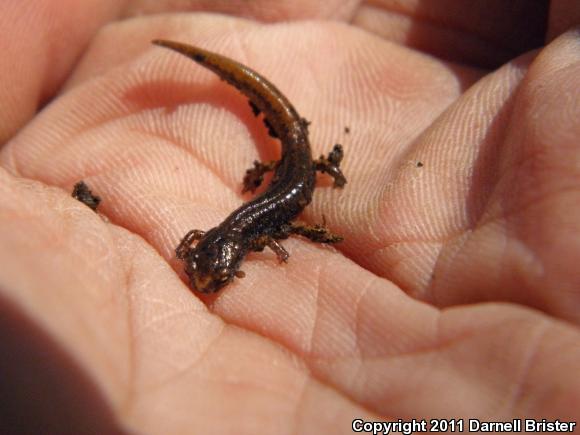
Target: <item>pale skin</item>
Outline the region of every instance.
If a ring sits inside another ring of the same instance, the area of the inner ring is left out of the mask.
[[[29,428],[42,421],[55,432],[92,427],[109,434],[113,429],[151,433],[351,433],[351,419],[484,418],[497,421],[523,418],[580,419],[580,141],[580,35],[562,31],[554,24],[549,33],[559,37],[536,52],[524,54],[495,71],[456,64],[420,52],[402,30],[395,36],[370,33],[369,12],[391,17],[380,8],[357,15],[357,4],[344,3],[341,16],[290,2],[274,16],[261,16],[260,2],[220,15],[154,10],[134,19],[136,4],[119,13],[118,2],[86,2],[82,8],[48,2],[42,12],[29,16],[16,1],[0,20],[15,38],[0,60],[0,136],[5,140],[0,151],[0,337],[8,357],[0,360],[7,385],[0,393],[13,402],[7,422]],[[243,172],[256,159],[275,160],[279,147],[251,112],[244,97],[193,62],[149,44],[156,37],[199,45],[250,65],[277,85],[309,122],[315,157],[339,142],[344,146],[345,189],[334,189],[324,175],[302,219],[312,224],[323,221],[346,241],[330,249],[296,238],[281,242],[291,255],[287,264],[279,265],[273,252],[252,253],[241,267],[246,274],[211,299],[191,293],[173,251],[184,234],[193,228],[210,229],[250,195],[240,195]],[[69,196],[73,185],[82,178],[103,200],[97,214]],[[239,17],[253,14],[258,18],[291,21],[269,25]],[[34,114],[39,101],[50,102],[41,113]],[[456,34],[458,46],[470,40]]]

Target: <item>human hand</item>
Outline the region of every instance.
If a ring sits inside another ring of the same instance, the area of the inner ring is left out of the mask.
[[[580,399],[578,311],[578,201],[575,187],[578,126],[578,35],[571,31],[538,53],[526,55],[493,73],[446,63],[390,42],[349,25],[324,21],[264,25],[232,17],[176,14],[117,22],[101,29],[50,105],[22,128],[0,152],[0,300],[2,341],[12,359],[1,359],[14,412],[36,417],[20,424],[50,421],[55,430],[95,428],[103,434],[120,427],[142,432],[351,433],[351,419],[474,417],[502,420],[520,417],[577,419]],[[235,58],[265,75],[289,97],[301,115],[312,121],[311,138],[315,156],[341,141],[345,148],[344,170],[349,182],[343,190],[331,189],[322,176],[305,219],[318,223],[323,214],[332,230],[346,237],[336,251],[295,238],[284,242],[292,257],[281,267],[271,253],[252,254],[243,265],[246,275],[213,298],[200,299],[189,291],[173,251],[187,229],[212,227],[244,200],[239,193],[242,174],[255,158],[276,158],[277,144],[250,111],[244,98],[191,61],[148,44],[160,37],[196,44]],[[103,200],[100,210],[108,222],[69,197],[73,183],[83,178]],[[56,53],[72,59],[76,44]]]

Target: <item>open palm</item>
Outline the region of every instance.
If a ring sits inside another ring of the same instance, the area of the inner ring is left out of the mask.
[[[321,20],[267,25],[219,14],[156,15],[114,23],[100,29],[79,63],[64,74],[68,79],[44,110],[20,127],[27,114],[24,107],[1,132],[7,140],[0,153],[0,336],[11,358],[0,361],[11,423],[34,425],[18,418],[33,415],[54,431],[92,428],[101,433],[127,429],[155,433],[351,433],[352,419],[378,420],[442,417],[476,417],[499,421],[522,417],[580,419],[580,268],[580,205],[578,137],[580,133],[580,54],[578,33],[567,33],[542,50],[520,57],[492,73],[437,60],[346,24]],[[190,60],[149,44],[154,37],[182,41],[224,54],[254,68],[275,83],[308,121],[315,156],[328,152],[335,142],[344,144],[346,189],[332,189],[330,180],[321,175],[313,202],[302,218],[312,223],[325,222],[346,240],[335,247],[318,246],[297,238],[283,242],[292,257],[281,266],[272,252],[251,254],[241,267],[247,274],[210,299],[191,293],[173,251],[188,229],[213,227],[249,196],[239,194],[244,170],[256,159],[276,159],[280,148],[250,111],[245,97]],[[103,200],[98,215],[69,196],[73,185],[82,178]],[[38,96],[49,95],[58,77],[39,80]],[[54,59],[75,58],[61,46]]]

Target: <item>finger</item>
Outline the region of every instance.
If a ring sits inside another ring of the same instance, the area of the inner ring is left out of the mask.
[[[448,239],[464,233],[464,229],[474,219],[469,213],[474,206],[466,210],[464,204],[470,196],[473,165],[479,155],[478,149],[486,143],[489,148],[501,137],[499,132],[509,120],[508,113],[504,108],[509,102],[524,74],[529,58],[525,58],[517,62],[511,63],[477,83],[417,139],[413,147],[397,161],[393,163],[396,168],[377,193],[377,214],[370,226],[375,230],[359,240],[358,256],[366,259],[366,265],[370,270],[393,280],[411,295],[437,303],[434,297],[429,297],[432,282],[440,278],[436,266],[442,248]],[[483,190],[487,188],[489,182],[480,175],[477,186]],[[494,123],[488,128],[478,128],[482,120]]]
[[[545,49],[528,69],[520,61],[511,64],[479,83],[443,116],[417,143],[413,153],[407,156],[408,162],[422,161],[421,169],[409,163],[401,166],[392,189],[386,190],[383,217],[386,244],[384,249],[376,251],[377,264],[384,260],[392,270],[396,281],[413,294],[439,305],[446,305],[486,300],[509,300],[537,307],[559,317],[578,321],[579,276],[574,265],[580,254],[575,235],[580,230],[573,219],[577,212],[575,181],[578,175],[573,162],[577,151],[574,140],[580,130],[577,103],[578,38],[575,33],[569,33]],[[412,221],[414,227],[405,224]]]
[[[369,31],[401,44],[436,56],[442,59],[485,68],[495,68],[519,55],[544,44],[548,11],[548,3],[537,3],[531,8],[527,2],[504,2],[495,0],[475,3],[458,0],[449,0],[433,2],[420,2],[408,0],[381,0],[361,5],[354,18],[353,23]]]
[[[50,1],[4,2],[0,12],[0,26],[5,36],[2,39],[2,56],[0,60],[0,145],[5,142],[32,117],[39,107],[49,101],[64,81],[94,32],[105,22],[114,16],[118,3],[109,1],[92,1],[88,2],[62,1]]]

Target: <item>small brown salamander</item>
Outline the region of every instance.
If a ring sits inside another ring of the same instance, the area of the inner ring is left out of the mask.
[[[280,261],[287,261],[289,254],[277,241],[295,233],[320,243],[338,243],[342,238],[329,232],[323,225],[307,226],[301,223],[291,222],[311,201],[314,187],[316,171],[326,172],[334,178],[334,186],[342,188],[347,181],[339,168],[343,155],[342,145],[336,144],[328,156],[313,161],[308,136],[308,122],[300,117],[286,97],[269,81],[251,69],[229,58],[186,44],[164,40],[154,40],[154,44],[172,49],[188,57],[216,74],[249,98],[249,102],[255,115],[264,114],[264,122],[272,136],[280,139],[282,146],[281,160],[274,162],[254,162],[254,167],[248,170],[244,179],[244,191],[254,191],[261,183],[266,172],[274,170],[273,178],[267,190],[232,213],[219,225],[205,232],[201,230],[191,230],[183,238],[176,249],[176,256],[185,263],[185,270],[192,288],[203,293],[214,293],[236,278],[246,275],[238,268],[249,251],[261,251],[267,246],[273,250]],[[193,241],[198,241],[195,247],[191,247]]]

